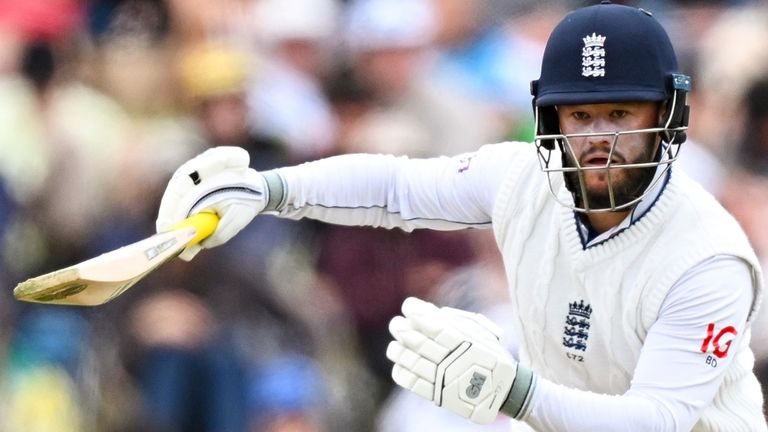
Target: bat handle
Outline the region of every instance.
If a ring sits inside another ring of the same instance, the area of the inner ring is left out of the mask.
[[[196,235],[186,244],[190,245],[199,243],[212,234],[215,230],[219,221],[219,217],[215,214],[210,212],[201,212],[190,216],[173,227],[174,230],[190,227],[194,227],[196,230]]]

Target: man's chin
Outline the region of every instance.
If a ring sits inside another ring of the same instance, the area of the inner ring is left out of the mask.
[[[587,196],[589,200],[588,207],[592,209],[610,209],[624,205],[630,202],[636,198],[635,196],[629,196],[614,189],[614,203],[612,203],[607,188],[604,189],[594,190],[587,189]],[[582,203],[586,206],[587,203]],[[621,211],[626,209],[622,209]]]
[[[605,172],[598,172],[594,171],[585,173],[583,177],[585,190],[587,194],[587,202],[579,196],[581,193],[578,175],[574,173],[567,173],[565,178],[570,180],[567,184],[570,190],[576,194],[581,207],[592,209],[606,210],[622,206],[636,199],[638,195],[637,193],[641,188],[640,183],[643,179],[627,176],[620,172],[612,173],[610,180]],[[614,203],[611,202],[611,189],[613,192]],[[624,209],[617,211],[624,211]]]

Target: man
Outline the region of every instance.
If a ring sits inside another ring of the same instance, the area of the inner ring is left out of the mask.
[[[423,160],[369,155],[347,155],[259,174],[247,168],[247,158],[235,149],[217,149],[201,155],[177,169],[161,204],[157,226],[162,231],[189,214],[204,210],[215,211],[222,218],[219,229],[202,247],[213,247],[226,241],[259,212],[293,218],[310,217],[333,223],[431,229],[492,228],[503,255],[520,343],[519,363],[504,350],[492,323],[480,315],[435,306],[412,297],[403,303],[403,316],[394,318],[389,327],[395,338],[386,354],[394,362],[393,379],[400,385],[479,424],[492,421],[499,412],[524,421],[539,431],[658,430],[766,430],[759,384],[752,371],[754,357],[748,347],[751,321],[762,297],[761,268],[742,230],[709,194],[672,166],[685,135],[688,115],[685,99],[691,80],[678,72],[676,58],[667,34],[649,12],[606,2],[572,12],[555,28],[546,46],[540,79],[532,84],[537,132],[536,147],[518,143],[487,144],[473,154]],[[183,257],[190,260],[200,247],[185,250]]]

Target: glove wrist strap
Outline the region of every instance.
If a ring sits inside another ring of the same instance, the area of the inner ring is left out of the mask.
[[[528,369],[518,365],[515,379],[505,400],[500,409],[501,412],[514,419],[520,419],[527,413],[534,391],[536,384],[536,377],[533,372]]]
[[[285,198],[285,186],[283,178],[278,174],[276,170],[262,172],[267,187],[268,199],[266,206],[263,212],[278,212],[282,206]]]

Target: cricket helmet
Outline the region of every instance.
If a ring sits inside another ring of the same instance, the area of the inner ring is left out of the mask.
[[[567,166],[564,156],[561,167],[553,167],[551,153],[556,150],[565,153],[569,148],[568,136],[561,134],[556,110],[559,105],[594,104],[616,102],[638,102],[657,101],[665,104],[665,116],[656,128],[631,131],[605,131],[595,135],[611,135],[615,146],[621,135],[633,133],[654,133],[661,137],[662,145],[653,162],[654,166],[664,165],[667,170],[670,163],[676,159],[680,144],[685,141],[689,112],[686,99],[691,86],[691,78],[679,72],[675,53],[667,33],[651,13],[641,9],[604,1],[600,4],[578,9],[568,14],[554,29],[547,43],[543,56],[540,79],[531,82],[531,89],[536,126],[536,143],[543,169],[551,177],[552,172],[578,172],[595,167]],[[644,188],[644,193],[628,202],[612,202],[607,208],[590,208],[584,195],[583,184],[565,181],[576,199],[573,208],[579,212],[614,211],[628,208],[640,201],[650,188],[651,184]],[[604,170],[633,168],[632,164],[612,165],[609,161]],[[653,166],[644,162],[642,169]]]

